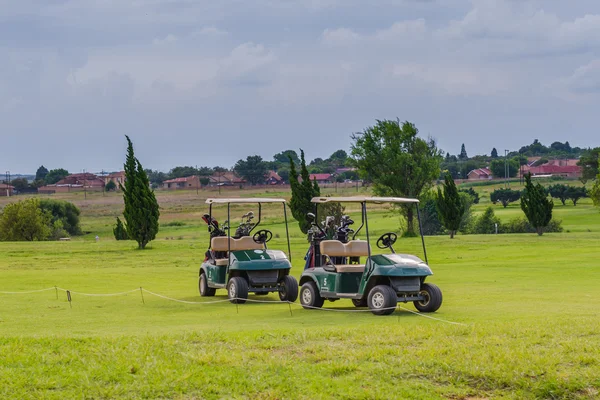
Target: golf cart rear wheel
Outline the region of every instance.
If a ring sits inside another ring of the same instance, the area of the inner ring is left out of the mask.
[[[199,280],[199,291],[201,296],[204,297],[209,297],[214,296],[216,292],[216,288],[209,288],[207,280],[206,275],[204,271],[202,271]]]
[[[438,286],[430,283],[424,283],[419,294],[424,296],[426,298],[421,301],[415,301],[413,302],[416,309],[421,312],[433,312],[437,311],[440,307],[442,303],[442,293]]]
[[[373,314],[378,315],[390,315],[395,311],[397,304],[397,294],[389,285],[378,285],[373,287],[369,293],[367,301],[368,306]]]
[[[238,304],[244,304],[248,296],[248,283],[244,278],[240,277],[234,277],[229,280],[227,287],[228,295],[231,303]]]
[[[324,305],[324,298],[321,297],[316,285],[313,281],[309,281],[302,285],[300,292],[300,302],[303,307],[307,309],[320,308]]]
[[[367,307],[367,299],[365,298],[361,299],[352,299],[352,302],[355,307]]]
[[[295,302],[298,296],[298,284],[296,279],[292,276],[286,274],[280,281],[279,297],[281,301]]]

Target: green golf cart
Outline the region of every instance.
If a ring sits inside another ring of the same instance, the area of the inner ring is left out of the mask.
[[[435,312],[442,305],[442,292],[437,286],[424,280],[433,273],[427,263],[427,256],[423,234],[421,238],[425,261],[414,255],[396,253],[393,247],[398,237],[394,232],[385,233],[376,242],[378,248],[388,251],[383,254],[372,254],[371,249],[367,213],[367,203],[381,204],[385,203],[398,204],[407,203],[418,204],[418,199],[371,197],[318,197],[311,200],[315,205],[315,213],[307,216],[313,227],[310,237],[311,245],[307,254],[305,267],[300,280],[300,301],[303,307],[308,309],[321,308],[326,300],[351,299],[356,307],[369,307],[374,315],[388,315],[394,313],[398,302],[413,302],[416,309],[422,312]],[[316,221],[317,205],[330,202],[349,203],[359,203],[362,215],[362,223],[356,231],[350,230],[353,235],[349,238],[347,226],[342,240],[332,239]],[[358,240],[357,236],[365,226],[366,240]],[[416,206],[420,226],[420,214]]]
[[[209,213],[203,216],[209,227],[210,239],[209,248],[199,271],[199,290],[201,297],[214,296],[217,289],[227,289],[228,295],[231,302],[240,304],[245,303],[249,293],[254,293],[258,295],[265,295],[271,292],[278,292],[280,300],[294,302],[298,295],[298,284],[296,279],[290,275],[291,265],[290,260],[291,256],[285,199],[255,198],[231,198],[229,199],[207,199],[206,202],[209,206]],[[212,215],[214,204],[227,205],[227,218],[231,221],[231,204],[257,204],[259,212],[258,221],[252,224],[250,229],[246,229],[242,236],[237,235],[232,238],[228,222],[221,227]],[[268,248],[268,244],[273,236],[272,232],[264,229],[256,230],[262,219],[262,205],[266,203],[277,203],[282,205],[285,223],[288,255],[283,251]]]

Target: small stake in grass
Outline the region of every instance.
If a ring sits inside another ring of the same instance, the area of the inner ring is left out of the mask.
[[[238,315],[239,313],[239,305],[237,299],[236,300],[236,304],[235,302],[236,306],[236,311]]]
[[[290,316],[291,316],[293,317],[291,305],[291,302],[288,301],[289,310],[290,312]]]
[[[56,298],[58,301],[58,291],[57,286],[55,286]]]
[[[71,295],[71,294],[69,290],[66,291],[68,301],[71,309],[72,309],[72,305],[71,300],[72,302]]]
[[[143,291],[142,287],[140,287],[140,291],[142,299],[143,304],[145,305],[145,299],[144,301]]]

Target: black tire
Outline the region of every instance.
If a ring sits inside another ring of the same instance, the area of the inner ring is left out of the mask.
[[[367,302],[368,306],[373,314],[378,315],[390,315],[396,310],[397,302],[397,294],[389,285],[377,285],[371,289],[368,295]]]
[[[442,304],[443,297],[441,291],[437,285],[429,283],[424,283],[421,288],[420,294],[425,295],[426,299],[423,301],[414,301],[413,303],[415,307],[418,311],[427,313],[434,312],[438,310]]]
[[[300,292],[300,303],[305,309],[322,308],[325,299],[321,297],[316,285],[313,281],[309,281],[302,285]]]
[[[367,307],[367,299],[363,298],[364,299],[352,299],[352,302],[355,307]]]
[[[234,277],[229,280],[227,287],[228,297],[231,303],[236,304],[245,304],[248,297],[248,282],[244,278],[240,277]]]
[[[200,275],[199,282],[199,291],[201,296],[204,297],[210,297],[214,296],[216,292],[216,288],[210,288],[207,281],[205,272],[203,270]]]
[[[298,294],[298,282],[293,276],[287,275],[280,280],[279,285],[280,283],[279,297],[281,301],[285,301],[294,302],[297,300]]]

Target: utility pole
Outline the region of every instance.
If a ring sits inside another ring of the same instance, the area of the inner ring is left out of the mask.
[[[7,197],[10,197],[10,171],[6,171],[6,189]]]
[[[197,180],[196,191],[198,196],[199,186],[199,182],[200,176],[199,178],[199,173],[197,165],[196,166],[196,176]]]
[[[103,169],[102,170],[102,178],[105,183],[106,186],[105,176],[105,173]],[[105,195],[105,187],[102,188],[103,198]]]
[[[87,199],[86,190],[86,171],[84,168],[83,172],[84,176],[83,175],[84,181],[83,187],[84,191],[84,199]]]
[[[509,150],[506,150],[505,148],[505,185],[506,189],[509,185],[508,183],[509,169],[508,159],[507,157]]]

